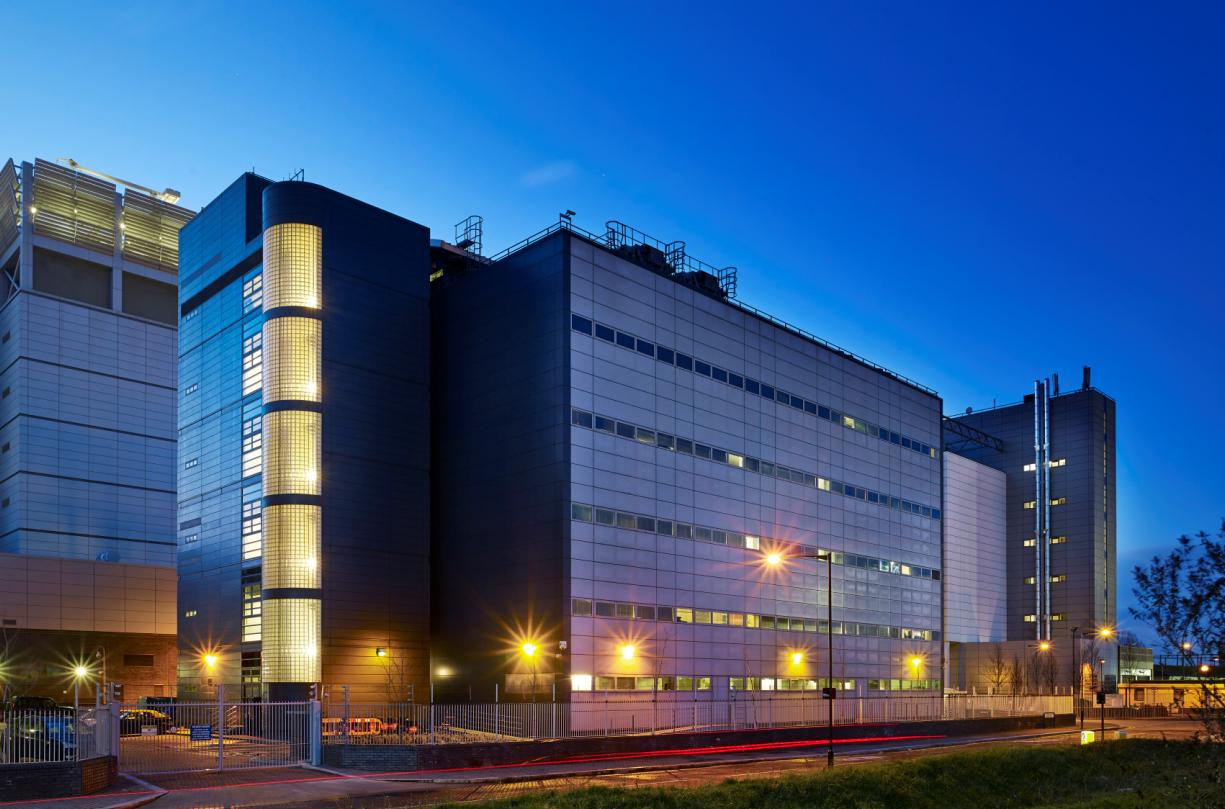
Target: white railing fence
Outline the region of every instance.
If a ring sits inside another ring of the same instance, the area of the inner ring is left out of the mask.
[[[31,710],[0,710],[0,764],[37,763],[55,763],[80,761],[111,754],[113,745],[113,711],[108,708],[80,708],[63,707]]]
[[[816,691],[811,696],[748,694],[728,700],[678,695],[597,698],[574,694],[571,702],[437,704],[330,702],[322,711],[322,744],[445,744],[626,735],[643,735],[828,725],[830,706]],[[833,723],[842,725],[954,720],[1073,713],[1071,696],[1019,696],[935,695],[915,697],[865,698],[849,697],[834,699]]]
[[[316,702],[232,702],[222,701],[163,704],[151,710],[125,704],[118,713],[120,766],[124,771],[149,773],[211,769],[235,769],[305,764],[315,760],[320,720]]]

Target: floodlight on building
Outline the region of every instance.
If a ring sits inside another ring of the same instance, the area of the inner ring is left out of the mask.
[[[636,651],[634,646],[628,644],[621,647],[620,652],[623,659],[628,661],[634,658]]]

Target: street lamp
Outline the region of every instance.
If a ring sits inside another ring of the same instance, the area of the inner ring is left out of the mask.
[[[87,666],[78,663],[73,670],[74,698],[74,717],[79,711],[79,693],[80,681],[89,675],[90,671]]]
[[[794,554],[792,558],[803,559],[813,559],[826,562],[828,575],[827,582],[827,637],[828,641],[827,656],[828,677],[827,686],[823,690],[823,697],[828,700],[828,737],[827,768],[832,768],[834,764],[834,701],[837,691],[834,684],[833,649],[833,630],[832,611],[833,587],[832,568],[833,564],[832,551],[819,550],[815,553],[807,552]],[[778,567],[782,565],[784,558],[779,551],[767,553],[765,560],[769,567]]]
[[[628,644],[621,647],[620,652],[622,658],[627,661],[630,661],[634,659],[636,650],[634,646]]]

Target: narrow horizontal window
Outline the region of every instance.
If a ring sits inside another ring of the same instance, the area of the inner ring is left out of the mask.
[[[756,395],[760,394],[760,384],[755,380],[749,378],[745,378],[744,388],[746,392]]]
[[[596,415],[593,420],[594,425],[594,429],[609,433],[616,433],[616,423],[614,420],[604,417]]]
[[[676,355],[676,367],[686,370],[692,370],[693,366],[693,362],[692,358],[684,354],[678,352]]]
[[[639,339],[636,346],[637,351],[642,354],[654,358],[655,347],[652,343]]]
[[[577,315],[572,315],[572,329],[579,332],[589,335],[593,334],[593,324],[591,320]]]
[[[712,367],[711,372],[711,377],[717,381],[726,383],[728,380],[728,375],[726,371],[717,367]]]
[[[739,375],[729,372],[727,383],[738,388],[742,388],[744,384],[744,379]]]
[[[572,423],[578,426],[589,428],[593,427],[593,417],[591,413],[576,409],[572,409]]]
[[[711,366],[708,364],[699,360],[694,360],[694,372],[706,376],[711,376]]]
[[[615,331],[609,327],[599,324],[595,324],[595,336],[600,339],[610,342],[615,342]]]
[[[571,509],[571,518],[578,521],[591,522],[593,517],[593,511],[591,506],[577,503],[573,503]]]
[[[656,346],[656,360],[669,364],[673,364],[675,360],[674,352],[669,348],[661,346]]]
[[[591,616],[593,608],[592,602],[587,599],[582,599],[576,598],[572,600],[572,614],[578,616]]]
[[[616,332],[616,342],[619,346],[631,349],[635,349],[635,338],[631,335],[621,332]]]

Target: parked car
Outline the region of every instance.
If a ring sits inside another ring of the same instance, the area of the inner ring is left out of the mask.
[[[6,700],[3,704],[4,712],[19,711],[48,711],[65,710],[53,699],[48,697],[34,696],[14,696]]]
[[[76,740],[73,709],[57,707],[54,711],[42,710],[12,711],[6,714],[0,749],[0,760],[12,763],[25,761],[42,762],[72,761],[76,752]]]
[[[169,733],[175,726],[170,716],[160,711],[149,709],[130,709],[120,712],[120,735],[141,735],[146,727],[154,727],[157,734]]]

